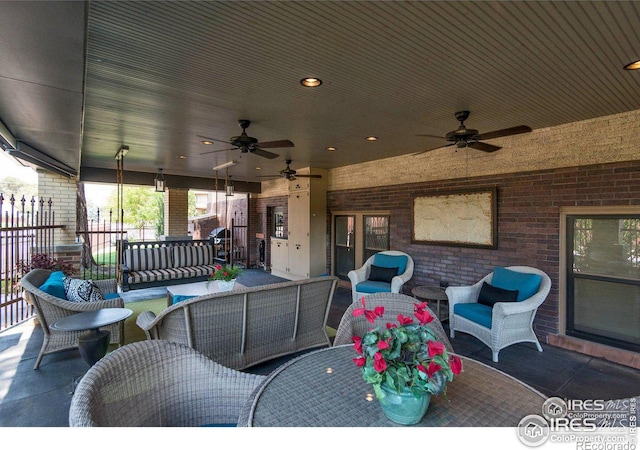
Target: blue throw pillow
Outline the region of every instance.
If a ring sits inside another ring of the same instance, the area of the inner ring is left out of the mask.
[[[528,298],[534,295],[539,289],[542,279],[540,275],[536,274],[519,272],[499,267],[495,267],[491,281],[492,286],[508,290],[518,290],[517,302]]]
[[[63,279],[65,275],[62,271],[56,271],[51,273],[45,282],[41,285],[39,289],[49,294],[61,299],[66,300],[65,290],[64,286]]]
[[[389,268],[398,267],[398,274],[401,274],[405,272],[407,264],[407,257],[404,255],[390,255],[381,253],[377,253],[374,257],[373,264],[379,267]]]

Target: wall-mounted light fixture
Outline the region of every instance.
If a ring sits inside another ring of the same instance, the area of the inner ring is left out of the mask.
[[[234,187],[229,175],[228,168],[227,166],[226,173],[225,192],[226,197],[227,196],[233,196],[234,194]]]
[[[154,181],[155,188],[155,192],[165,192],[166,185],[165,180],[163,173],[163,169],[159,168],[155,178]]]

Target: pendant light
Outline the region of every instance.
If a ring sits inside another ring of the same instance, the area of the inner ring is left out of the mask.
[[[228,168],[227,167],[226,172],[225,195],[228,197],[234,195],[234,188],[233,184],[230,180],[230,177],[228,172]]]
[[[154,181],[155,188],[155,192],[165,192],[166,185],[165,180],[163,173],[163,169],[159,168],[155,178]]]

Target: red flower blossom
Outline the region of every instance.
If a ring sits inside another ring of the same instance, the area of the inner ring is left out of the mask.
[[[427,374],[430,379],[436,372],[437,372],[443,368],[438,364],[437,364],[432,361],[431,361],[427,369]]]
[[[398,322],[402,325],[407,325],[413,323],[413,319],[407,316],[408,317],[406,317],[401,314],[399,314],[397,318]]]
[[[363,354],[362,344],[362,340],[361,337],[357,336],[353,336],[354,346],[354,348],[358,353]]]
[[[390,337],[386,340],[382,340],[378,341],[377,346],[379,350],[384,350],[390,348],[389,341],[390,343],[391,337]]]
[[[419,320],[420,325],[424,325],[429,323],[434,320],[434,317],[426,310],[427,306],[427,302],[423,302],[419,304],[414,304],[414,312],[415,317]]]
[[[423,365],[419,364],[416,366],[419,371],[425,373],[429,374],[428,373],[427,369],[426,369]]]
[[[379,373],[380,373],[386,370],[387,366],[387,364],[384,358],[381,353],[379,353],[379,352],[375,354],[374,359],[374,370],[375,370]]]
[[[389,329],[393,328],[397,328],[397,325],[392,323],[386,323],[386,328]]]
[[[457,375],[461,373],[462,371],[462,362],[460,358],[454,355],[450,355],[449,361],[452,372]]]
[[[219,264],[215,266],[215,269],[218,270],[222,269],[222,266]]]
[[[367,310],[364,296],[360,299],[363,307],[354,309],[352,314],[355,316],[359,316],[363,314],[368,321],[373,324],[375,321],[376,317],[381,317],[384,313],[384,307],[378,306],[373,310]]]
[[[358,367],[363,367],[366,363],[366,358],[364,357],[360,357],[356,358],[353,358],[353,360]]]
[[[427,344],[429,357],[432,358],[437,355],[443,354],[444,350],[444,345],[441,343],[436,341],[430,340],[429,340]]]

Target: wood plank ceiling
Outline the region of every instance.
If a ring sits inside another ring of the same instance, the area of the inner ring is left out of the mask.
[[[329,1],[305,2],[271,1],[149,2],[91,2],[85,5],[59,1],[68,8],[87,9],[86,46],[83,103],[69,113],[83,117],[74,129],[79,147],[75,153],[69,143],[54,142],[24,125],[24,119],[10,111],[11,105],[0,100],[0,119],[21,138],[73,167],[114,169],[114,155],[122,143],[131,147],[126,159],[127,170],[152,173],[162,166],[167,174],[213,177],[212,167],[232,159],[240,161],[231,169],[235,180],[248,180],[283,169],[285,157],[293,160],[293,168],[310,166],[332,168],[441,147],[445,140],[415,136],[421,134],[441,136],[457,127],[454,111],[471,110],[466,125],[484,132],[525,124],[535,129],[638,109],[640,102],[640,73],[621,70],[624,64],[640,57],[640,1],[409,2]],[[251,119],[247,133],[261,141],[290,139],[296,146],[269,150],[281,156],[272,160],[234,150],[203,155],[207,151],[232,147],[220,141],[205,147],[199,134],[224,141],[240,133],[237,119]],[[298,81],[307,75],[322,78],[322,87],[303,88]],[[0,94],[9,87],[5,70],[0,64]],[[55,64],[78,57],[75,47]],[[491,141],[509,151],[507,137]],[[78,65],[68,64],[69,76],[77,75]],[[380,137],[373,143],[363,139],[371,134]],[[60,101],[43,95],[42,103]],[[14,89],[24,89],[13,80]]]

